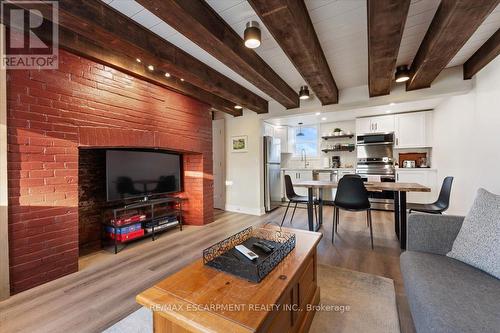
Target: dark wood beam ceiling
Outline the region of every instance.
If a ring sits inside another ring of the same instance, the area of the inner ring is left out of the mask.
[[[433,81],[452,59],[477,29],[484,20],[498,4],[500,0],[442,0],[414,59],[410,69],[410,80],[408,80],[406,86],[407,90],[412,90],[430,87]]]
[[[497,57],[500,53],[500,28],[468,59],[463,66],[464,79],[470,79],[491,61]]]
[[[369,91],[370,97],[385,95],[390,94],[391,86],[393,81],[397,58],[407,16],[410,3],[410,0],[367,0],[368,15],[368,47]]]
[[[249,2],[275,39],[302,76],[319,99],[323,105],[338,103],[338,89],[327,62],[305,5],[303,0],[249,0]]]
[[[236,83],[172,44],[164,40],[147,29],[98,0],[80,0],[76,6],[74,0],[59,0],[59,25],[87,38],[96,43],[120,50],[134,57],[141,58],[144,63],[151,64],[158,70],[169,73],[211,93],[258,113],[268,113],[268,102],[256,94]]]
[[[142,64],[137,63],[136,58],[132,57],[128,54],[114,48],[109,47],[107,44],[102,45],[63,27],[59,27],[58,43],[61,48],[82,56],[99,62],[131,75],[199,100],[211,106],[213,110],[230,114],[234,116],[242,116],[242,110],[238,110],[234,108],[236,104],[199,88],[187,82],[183,82],[178,78],[173,77],[167,78],[163,74],[156,71],[150,71]],[[47,42],[52,42],[52,32],[41,27],[37,31],[37,36]],[[5,24],[9,24],[8,20]]]
[[[254,50],[245,47],[242,39],[204,0],[138,0],[136,1],[216,58],[278,102],[287,108],[295,108],[299,106],[298,93],[291,88],[287,83],[276,74],[273,69],[262,60]]]

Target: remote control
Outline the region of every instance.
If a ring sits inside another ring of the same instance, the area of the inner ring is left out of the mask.
[[[265,252],[267,255],[267,253],[271,253],[272,251],[271,249],[262,243],[258,242],[257,242],[253,244],[253,246],[258,248]]]
[[[270,243],[268,241],[260,240],[256,243],[259,243],[266,246],[267,247],[272,250],[274,250],[275,247]]]
[[[235,246],[236,251],[237,250],[250,260],[254,260],[258,258],[258,255],[253,252],[243,245],[239,245]]]

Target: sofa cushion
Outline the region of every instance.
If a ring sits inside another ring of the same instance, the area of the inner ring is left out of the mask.
[[[401,256],[401,269],[414,323],[418,332],[497,332],[500,325],[500,281],[494,277],[459,261],[445,256],[418,252],[406,251]]]
[[[476,198],[468,214],[465,218],[461,228],[453,244],[452,249],[446,256],[456,259],[482,270],[500,279],[500,195],[496,195],[480,188],[477,193]]]

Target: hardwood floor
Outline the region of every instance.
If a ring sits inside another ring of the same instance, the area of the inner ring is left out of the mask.
[[[187,226],[182,232],[176,231],[166,233],[154,242],[146,240],[135,243],[116,255],[103,251],[81,258],[79,272],[70,275],[16,295],[0,303],[0,332],[100,332],[139,308],[134,296],[199,257],[205,247],[238,231],[247,226],[271,222],[280,223],[284,209],[280,208],[269,214],[260,217],[219,211],[215,213],[215,222],[203,227]],[[341,212],[339,232],[334,247],[331,243],[332,211],[328,206],[325,211],[325,223],[321,230],[324,236],[319,246],[318,255],[320,263],[339,266],[355,270],[388,277],[395,281],[397,300],[402,332],[414,332],[402,283],[399,267],[399,248],[393,229],[392,214],[385,212],[373,212],[375,251],[370,249],[369,233],[365,220],[365,214]],[[307,228],[305,209],[297,209],[292,226],[287,220],[283,226],[303,229]]]

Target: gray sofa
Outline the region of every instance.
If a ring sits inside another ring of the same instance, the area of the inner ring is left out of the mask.
[[[463,222],[464,217],[440,215],[411,214],[408,219],[408,226],[407,251],[401,254],[400,263],[406,292],[415,326],[418,333],[447,332],[451,333],[468,332],[500,332],[500,280],[478,269],[446,256],[450,250]]]

